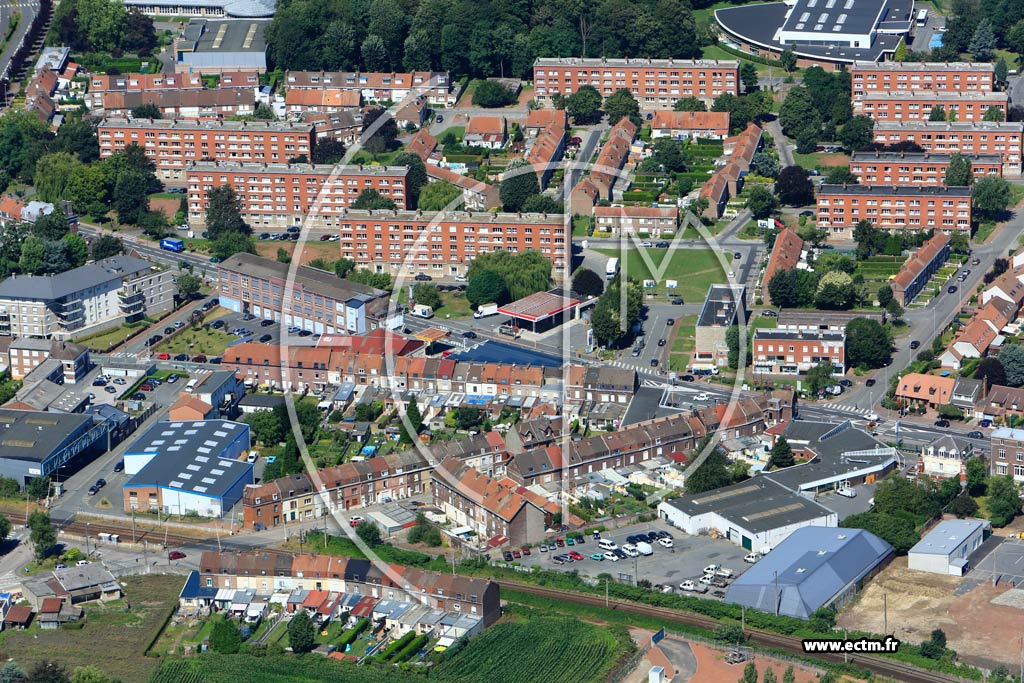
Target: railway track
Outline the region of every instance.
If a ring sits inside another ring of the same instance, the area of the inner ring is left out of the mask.
[[[87,536],[95,540],[97,534],[103,533],[118,534],[124,543],[132,540],[132,530],[130,524],[126,526],[93,522],[88,523],[71,520],[53,520],[58,530],[83,537]],[[169,547],[191,544],[197,544],[210,539],[203,539],[169,532],[165,535],[164,531],[137,526],[134,536],[136,543],[146,542],[150,544],[165,545]],[[16,513],[8,513],[7,516],[14,525],[23,525],[27,523],[25,515]]]
[[[849,663],[870,671],[877,675],[908,683],[957,683],[964,679],[947,674],[925,670],[908,664],[880,657],[861,654],[816,653],[812,655],[804,652],[800,638],[749,628],[745,631],[751,643],[772,648],[803,657],[809,657],[835,663]],[[607,608],[627,613],[654,618],[667,622],[713,630],[720,623],[716,619],[684,611],[619,600],[609,600]],[[587,606],[605,607],[605,599],[599,596],[501,580],[502,587],[534,595]]]

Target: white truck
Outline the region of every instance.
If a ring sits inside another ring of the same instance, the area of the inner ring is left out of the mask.
[[[479,306],[473,317],[478,319],[498,314],[498,306],[495,302],[489,304],[483,304]]]
[[[640,554],[645,556],[649,556],[653,554],[653,548],[649,543],[645,542],[637,542],[636,547]]]
[[[687,580],[682,582],[679,586],[681,590],[685,591],[702,593],[706,593],[708,589],[706,585],[692,580]]]
[[[412,314],[418,317],[428,319],[433,317],[433,311],[432,307],[422,304],[416,304],[413,308]]]
[[[606,265],[606,279],[612,280],[618,275],[619,269],[619,258],[614,257],[609,259]]]

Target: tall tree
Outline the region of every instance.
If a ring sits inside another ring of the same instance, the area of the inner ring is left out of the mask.
[[[99,260],[123,253],[124,249],[121,240],[112,235],[103,235],[93,240],[91,247],[91,256],[93,260]]]
[[[315,628],[312,620],[304,609],[299,609],[295,616],[289,621],[287,629],[289,640],[289,644],[295,654],[302,654],[311,651],[316,646],[315,637]]]
[[[30,530],[30,538],[34,548],[35,557],[39,560],[45,559],[57,542],[57,533],[48,513],[41,511],[34,511],[29,515],[27,523]]]
[[[630,90],[622,88],[606,98],[603,107],[604,111],[608,118],[609,124],[614,125],[623,118],[627,118],[638,126],[642,123],[639,111],[639,104],[632,94]]]
[[[983,18],[978,24],[968,47],[968,51],[972,54],[974,61],[985,62],[990,61],[994,57],[997,44],[997,39],[992,27],[992,25],[988,18]]]
[[[931,109],[928,120],[931,122],[942,122],[946,121],[946,111],[942,104],[935,104]]]
[[[1005,111],[1001,108],[997,106],[990,106],[986,111],[983,117],[983,120],[989,122],[995,122],[1000,123],[1005,121],[1006,117]]]
[[[122,223],[138,225],[149,209],[149,203],[148,196],[150,183],[145,174],[134,170],[126,169],[117,175],[112,196],[112,205]]]
[[[499,187],[499,192],[504,211],[509,212],[516,212],[522,210],[524,204],[528,198],[539,193],[541,188],[536,174],[529,162],[520,158],[512,161],[508,164]]]
[[[1016,515],[1020,513],[1021,509],[1020,488],[1010,475],[990,477],[988,485],[988,496],[987,505],[993,526],[1002,527],[1010,523]]]
[[[238,653],[241,647],[241,637],[238,625],[232,620],[226,617],[221,617],[215,621],[209,637],[210,647],[216,652],[223,654],[234,654]]]
[[[409,169],[409,174],[406,181],[406,192],[409,198],[409,204],[410,208],[414,208],[418,207],[418,202],[422,188],[427,184],[428,180],[426,169],[422,160],[417,154],[409,152],[403,152],[396,155],[392,161],[392,165],[399,166],[407,166]]]
[[[368,71],[377,72],[390,71],[390,58],[386,47],[383,40],[379,36],[373,35],[369,35],[363,42],[361,48],[361,53],[363,64]]]
[[[845,148],[850,152],[859,150],[865,148],[871,143],[873,136],[873,129],[874,123],[870,116],[858,115],[848,120],[843,126],[839,138]]]
[[[998,358],[990,357],[985,357],[977,366],[974,373],[974,379],[985,381],[986,389],[996,385],[1003,386],[1007,386],[1007,378],[1005,369],[1003,364]]]
[[[716,446],[700,466],[690,473],[685,482],[687,494],[697,494],[723,487],[731,483],[731,478],[728,472],[728,461],[724,453]]]
[[[814,189],[807,171],[799,166],[788,166],[781,171],[776,181],[775,189],[781,203],[792,206],[803,206],[814,202]]]
[[[208,203],[206,213],[206,226],[209,240],[216,240],[225,234],[238,233],[247,234],[251,233],[251,229],[241,216],[241,202],[231,185],[223,185],[211,189],[206,192]]]
[[[995,176],[985,176],[975,181],[972,193],[972,203],[979,218],[986,219],[995,219],[1008,208],[1012,197],[1012,192],[1008,182],[1003,178]]]
[[[376,189],[366,188],[360,194],[357,198],[351,205],[351,209],[372,210],[388,210],[397,208],[395,202],[390,198],[380,194]]]
[[[877,321],[865,318],[855,318],[848,323],[846,332],[847,336],[846,353],[848,363],[852,366],[857,367],[877,368],[882,367],[889,362],[891,358],[892,342],[884,328]]]
[[[132,118],[139,119],[162,119],[162,114],[159,108],[155,104],[147,103],[134,107],[131,111]]]
[[[495,270],[485,270],[475,273],[469,280],[466,292],[467,299],[471,306],[478,307],[483,304],[494,303],[501,305],[507,304],[510,300],[508,287],[503,276]]]
[[[693,96],[689,96],[676,100],[674,107],[674,111],[695,112],[703,112],[707,111],[707,107],[703,100]]]
[[[460,204],[463,194],[461,189],[447,180],[432,182],[421,188],[418,203],[418,209],[425,211],[440,211],[448,208],[457,209]]]
[[[759,78],[756,66],[751,62],[744,61],[741,64],[739,75],[744,87],[745,92],[749,93],[755,90],[759,87]]]
[[[572,291],[577,294],[590,297],[600,296],[604,290],[604,279],[592,270],[585,268],[581,268],[574,276],[572,282]]]
[[[601,107],[601,96],[597,89],[590,85],[582,85],[579,89],[567,98],[565,108],[568,115],[578,124],[586,124],[595,121]]]
[[[957,152],[952,155],[945,175],[944,184],[948,186],[970,186],[973,182],[973,176],[972,165],[969,159],[963,155]]]
[[[394,146],[398,135],[397,125],[393,117],[383,108],[374,108],[365,112],[363,116],[363,124],[361,141],[364,150],[374,154],[386,152]],[[375,125],[380,117],[385,117],[379,125]]]

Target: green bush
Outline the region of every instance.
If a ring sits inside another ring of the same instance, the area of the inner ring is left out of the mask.
[[[400,638],[391,642],[378,657],[385,661],[390,661],[396,654],[413,640],[416,636],[415,631],[409,631]]]

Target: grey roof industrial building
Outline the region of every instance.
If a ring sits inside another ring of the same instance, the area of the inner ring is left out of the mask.
[[[794,491],[812,491],[824,488],[832,488],[844,481],[860,480],[869,476],[881,476],[897,464],[898,452],[847,421],[839,424],[811,421],[795,420],[787,423],[783,431],[784,436],[795,451],[803,451],[814,458],[807,463],[775,471],[764,475]]]
[[[84,451],[95,446],[106,433],[107,422],[101,418],[94,419],[93,415],[73,414],[5,409],[0,407],[0,475],[11,477],[22,484],[31,477],[49,474],[57,467]]]
[[[859,529],[805,527],[797,530],[744,573],[727,589],[725,601],[769,613],[808,619],[818,607],[843,604],[855,595],[866,578],[881,567],[894,551],[889,544],[869,532]]]
[[[859,60],[879,61],[894,52],[901,38],[911,30],[914,0],[797,0],[793,2],[771,2],[715,9],[715,19],[732,42],[777,54],[788,48],[801,57],[821,62],[851,64]]]
[[[230,71],[265,71],[267,67],[267,44],[263,34],[270,20],[220,20],[192,19],[185,27],[175,42],[176,68],[179,72],[185,67],[201,72]]]

